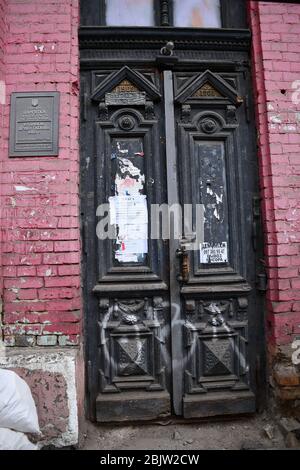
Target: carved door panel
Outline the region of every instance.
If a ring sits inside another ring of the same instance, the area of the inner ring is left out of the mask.
[[[255,337],[253,333],[257,319],[257,309],[255,291],[255,261],[252,204],[252,199],[255,193],[255,158],[247,114],[245,80],[242,74],[225,73],[217,74],[207,71],[199,73],[175,73],[174,85],[179,173],[183,176],[180,180],[180,204],[202,204],[204,208],[204,235],[199,247],[189,252],[189,276],[186,282],[181,283],[180,291],[182,303],[181,313],[184,357],[182,365],[183,397],[182,401],[183,415],[188,418],[218,414],[254,412],[255,408]]]
[[[89,137],[93,154],[83,170],[85,180],[90,182],[84,203],[89,217],[85,217],[86,232],[85,243],[88,284],[86,290],[88,309],[89,354],[89,392],[91,400],[92,418],[101,422],[127,420],[150,419],[171,413],[171,378],[168,272],[168,241],[150,239],[151,226],[150,215],[152,205],[167,203],[166,170],[164,154],[164,127],[161,77],[157,70],[144,70],[136,71],[125,66],[118,70],[93,72],[84,84],[84,96],[90,103],[81,134]],[[101,236],[105,228],[105,213],[109,209],[110,223],[117,229],[110,237]]]
[[[243,78],[237,74],[204,72],[160,71],[154,68],[134,69],[125,66],[114,70],[89,71],[83,76],[82,93],[83,116],[81,130],[83,199],[82,203],[84,254],[84,290],[87,320],[86,324],[89,406],[91,419],[102,422],[161,418],[172,413],[189,417],[251,412],[255,410],[254,375],[255,337],[249,333],[256,320],[254,287],[255,279],[255,258],[251,242],[252,212],[252,199],[255,189],[254,158],[249,150],[251,137],[247,129],[247,115],[241,94],[245,93]],[[193,233],[183,233],[182,239],[151,237],[154,220],[150,216],[153,205],[168,204],[191,205],[195,214],[197,204],[204,207],[204,238],[197,248],[189,251]]]

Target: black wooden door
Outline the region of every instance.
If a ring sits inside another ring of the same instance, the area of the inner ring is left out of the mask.
[[[90,417],[100,422],[153,419],[174,414],[187,418],[250,412],[255,411],[255,373],[257,350],[257,328],[261,328],[260,309],[255,287],[257,268],[255,253],[258,215],[253,209],[256,189],[256,165],[252,134],[246,101],[247,81],[244,73],[203,70],[162,70],[152,67],[138,67],[116,66],[110,69],[90,71],[84,75],[82,83],[83,116],[81,134],[82,156],[82,211],[84,250],[84,291],[86,310],[87,375]],[[182,235],[175,237],[166,231],[159,235],[154,229],[154,215],[161,210],[180,206],[183,216],[187,206],[194,216],[200,206],[204,208],[203,240],[198,241],[194,217],[188,226],[182,216]]]

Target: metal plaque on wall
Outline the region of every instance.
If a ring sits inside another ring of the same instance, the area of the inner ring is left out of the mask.
[[[23,93],[12,93],[11,98],[10,126],[9,147],[9,156],[13,157],[26,156],[58,156],[58,139],[59,105],[59,92],[25,92]]]

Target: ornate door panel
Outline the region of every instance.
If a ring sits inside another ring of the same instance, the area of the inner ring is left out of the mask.
[[[253,215],[252,202],[256,187],[253,147],[246,106],[247,84],[243,73],[178,68],[172,64],[173,71],[148,66],[103,68],[85,72],[81,81],[83,114],[81,137],[82,155],[84,264],[85,268],[85,298],[87,309],[86,335],[88,363],[88,386],[91,418],[100,422],[153,419],[171,414],[195,417],[251,412],[255,411],[255,367],[256,345],[255,328],[258,312],[255,291],[255,220]],[[204,239],[192,249],[194,227],[180,239],[151,238],[153,220],[150,216],[153,205],[167,204],[191,205],[193,214],[199,204],[204,208]]]
[[[248,142],[245,106],[240,95],[243,77],[236,74],[217,74],[207,71],[196,74],[175,73],[175,98],[179,168],[182,175],[180,190],[181,204],[204,204],[204,238],[198,249],[189,252],[189,279],[181,285],[184,344],[186,359],[183,366],[184,393],[183,402],[183,414],[187,417],[207,416],[218,413],[249,412],[255,409],[254,393],[251,388],[250,372],[249,339],[248,331],[253,307],[253,264],[254,254],[251,245],[251,191],[253,187],[251,163],[248,159]]]
[[[92,141],[93,154],[87,163],[85,176],[90,182],[90,190],[87,195],[90,218],[86,222],[86,253],[96,271],[90,273],[91,282],[89,296],[94,305],[93,316],[91,320],[95,356],[90,362],[91,392],[95,401],[95,420],[108,421],[132,419],[149,419],[170,413],[169,299],[168,286],[168,260],[167,241],[150,239],[151,222],[149,217],[152,205],[168,202],[165,184],[166,174],[164,154],[164,131],[162,90],[160,77],[156,70],[145,70],[135,71],[125,66],[118,70],[93,72],[90,83],[85,82],[85,93],[89,95],[91,104],[83,129]],[[110,216],[110,222],[117,230],[110,236],[103,236],[107,223],[104,215]]]

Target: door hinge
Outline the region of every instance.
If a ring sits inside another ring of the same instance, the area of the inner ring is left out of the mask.
[[[247,123],[250,123],[251,120],[250,111],[249,97],[247,93],[246,95],[245,98],[245,107],[246,119]]]
[[[82,221],[81,227],[82,245],[82,253],[86,255],[87,253],[87,223],[86,221]],[[83,217],[83,214],[82,215]]]
[[[260,197],[258,196],[254,196],[252,200],[252,239],[253,251],[257,251],[258,240],[259,234],[258,232],[260,224]]]
[[[86,90],[86,85],[84,82],[82,85],[81,103],[82,113],[82,117],[83,121],[86,121],[87,119],[88,98],[88,96]]]
[[[267,274],[264,272],[257,274],[256,285],[258,291],[262,293],[266,292],[267,290],[267,283],[268,285],[267,278]]]
[[[252,198],[252,240],[253,250],[259,254],[260,250],[259,241],[261,236],[260,231],[260,218],[261,214],[260,209],[260,197],[257,195]],[[264,262],[261,258],[257,267],[256,280],[256,287],[258,291],[262,293],[266,292],[267,288],[267,276],[264,265]]]
[[[89,360],[87,363],[87,377],[89,396],[89,405],[88,409],[89,419],[93,422],[97,421],[96,420],[96,415],[95,404],[93,400],[93,395],[92,391],[94,390],[94,384],[92,372],[92,362]]]
[[[260,196],[257,195],[253,197],[253,213],[254,217],[260,218]]]

